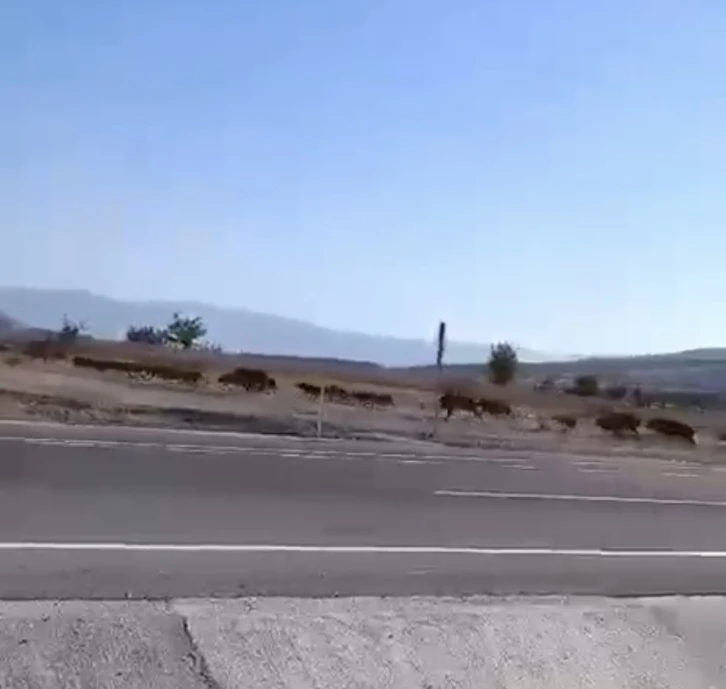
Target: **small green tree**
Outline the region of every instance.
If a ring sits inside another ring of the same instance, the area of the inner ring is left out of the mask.
[[[195,343],[207,334],[207,329],[200,317],[183,317],[178,313],[174,313],[173,318],[166,330],[168,341],[177,345],[185,349],[189,349],[193,347]]]
[[[501,342],[491,346],[490,358],[487,365],[488,367],[489,380],[496,385],[506,385],[512,381],[515,376],[518,365],[518,357],[515,349],[509,342]]]

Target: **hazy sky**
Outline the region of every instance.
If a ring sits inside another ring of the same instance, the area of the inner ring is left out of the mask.
[[[539,350],[562,352],[644,352],[726,344],[726,2],[720,0],[301,0],[20,0],[3,3],[0,9],[0,282],[9,285],[80,287],[123,298],[185,298],[299,317],[342,328],[406,336],[431,336],[438,318],[446,318],[454,339],[489,341],[504,338]]]

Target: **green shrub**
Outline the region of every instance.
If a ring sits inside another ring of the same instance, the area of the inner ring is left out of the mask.
[[[512,381],[515,377],[518,365],[518,359],[516,351],[510,343],[506,342],[501,342],[491,346],[490,358],[487,365],[488,369],[489,380],[496,385],[506,385]]]
[[[583,397],[597,396],[600,391],[599,381],[596,375],[583,375],[576,378],[572,390],[573,394]]]

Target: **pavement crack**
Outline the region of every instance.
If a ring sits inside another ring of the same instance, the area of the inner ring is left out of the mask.
[[[199,678],[206,689],[224,689],[215,679],[209,667],[205,657],[195,640],[193,635],[190,630],[188,620],[186,616],[180,614],[182,634],[189,648],[187,656],[191,663],[194,672]]]

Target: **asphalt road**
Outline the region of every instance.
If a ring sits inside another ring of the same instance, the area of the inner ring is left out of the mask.
[[[689,466],[654,460],[457,451],[421,443],[356,443],[151,431],[0,424],[0,598],[154,598],[253,595],[319,596],[365,594],[582,593],[616,595],[726,592],[726,474],[717,467]]]

